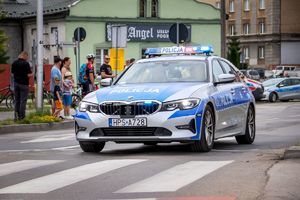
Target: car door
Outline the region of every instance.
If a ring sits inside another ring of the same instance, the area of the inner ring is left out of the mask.
[[[278,84],[277,85],[278,90],[277,88],[277,90],[278,96],[280,100],[286,100],[291,98],[291,79],[286,79],[282,81]]]
[[[237,78],[234,83],[234,87],[235,91],[234,96],[234,104],[231,109],[233,113],[233,117],[236,118],[238,125],[237,124],[237,129],[242,131],[244,122],[246,121],[247,105],[247,104],[250,100],[250,95],[247,95],[247,93],[251,93],[248,90],[246,85],[241,81],[237,72],[227,61],[220,59],[220,62],[226,74],[234,74]]]
[[[238,128],[238,121],[236,117],[235,112],[233,109],[235,93],[235,89],[236,83],[226,83],[222,84],[219,84],[215,85],[215,92],[212,96],[215,102],[217,116],[216,117],[216,128],[215,137],[217,138],[226,136],[231,135],[236,133]],[[215,83],[219,81],[217,77],[221,74],[225,74],[225,72],[221,65],[217,59],[213,59],[212,62],[212,68],[213,80]]]
[[[291,99],[300,99],[300,79],[294,78],[290,79],[291,81]]]

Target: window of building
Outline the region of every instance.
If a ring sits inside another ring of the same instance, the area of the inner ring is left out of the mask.
[[[219,9],[221,8],[220,2],[216,2],[215,6],[216,4],[216,8],[220,8]]]
[[[249,32],[249,27],[250,27],[249,23],[245,23],[244,25],[243,23],[243,33],[244,35],[248,35],[250,31]]]
[[[151,17],[158,17],[158,0],[152,0],[151,3]]]
[[[265,55],[265,50],[263,46],[259,47],[258,48],[258,58],[260,59],[264,59]]]
[[[265,9],[265,0],[259,0],[259,9]]]
[[[250,9],[250,5],[249,0],[244,0],[244,11],[249,11]]]
[[[234,12],[234,0],[230,0],[229,3],[229,10],[230,12]]]
[[[234,24],[230,24],[229,27],[229,35],[231,36],[235,35],[235,25]]]
[[[243,55],[244,59],[249,59],[249,47],[244,47],[243,50]]]
[[[142,17],[146,17],[147,3],[147,1],[145,0],[140,0],[140,15],[138,16]]]
[[[259,32],[260,34],[264,34],[265,32],[265,22],[264,21],[260,21],[259,24],[259,28],[258,26]]]

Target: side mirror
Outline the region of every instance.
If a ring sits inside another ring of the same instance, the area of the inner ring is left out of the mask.
[[[106,79],[101,79],[100,84],[102,87],[106,87],[111,85],[112,83],[112,79],[110,78],[104,78]]]
[[[278,87],[281,88],[279,87],[284,87],[284,84],[281,83],[276,86]]]
[[[218,76],[218,80],[220,81],[214,83],[214,85],[222,84],[225,83],[229,83],[234,82],[234,81],[236,78],[237,77],[233,74],[221,74]]]

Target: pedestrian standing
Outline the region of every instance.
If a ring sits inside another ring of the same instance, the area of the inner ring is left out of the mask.
[[[65,57],[62,61],[62,66],[61,71],[62,81],[64,81],[65,74],[66,72],[70,72],[71,74],[70,64],[71,66],[71,59],[69,57]]]
[[[63,107],[62,102],[62,98],[61,83],[61,79],[59,77],[55,77],[54,80],[55,80],[55,84],[53,92],[53,95],[55,107],[54,109],[53,116],[58,117],[59,117],[59,115]]]
[[[112,73],[112,69],[110,65],[109,66],[110,58],[108,55],[105,55],[104,58],[104,62],[100,68],[100,74],[102,79],[107,78],[112,78],[116,77],[116,75]]]
[[[58,78],[60,81],[62,78],[60,69],[61,63],[62,62],[60,58],[61,57],[55,57],[54,62],[54,64],[51,70],[50,88],[50,92],[53,93],[54,93],[55,82],[55,78]],[[55,101],[53,101],[52,104],[52,114],[54,114],[56,106],[55,105]],[[60,87],[61,89],[61,84]]]
[[[65,119],[72,119],[74,118],[70,116],[70,107],[72,103],[72,90],[74,86],[73,80],[71,72],[67,71],[64,76],[63,87],[63,99],[64,113]]]
[[[29,64],[27,61],[28,59],[28,53],[24,51],[19,55],[17,60],[13,62],[11,70],[12,75],[13,73],[14,81],[14,85],[15,105],[15,120],[21,120],[25,118],[26,106],[29,90],[29,77],[33,75]]]

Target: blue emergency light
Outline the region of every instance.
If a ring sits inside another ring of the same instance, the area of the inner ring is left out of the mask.
[[[212,46],[188,46],[184,47],[184,46],[179,47],[175,46],[173,47],[167,47],[151,48],[147,48],[145,52],[145,55],[156,55],[175,54],[206,54],[207,56],[211,55],[212,52],[213,54],[213,50]]]

